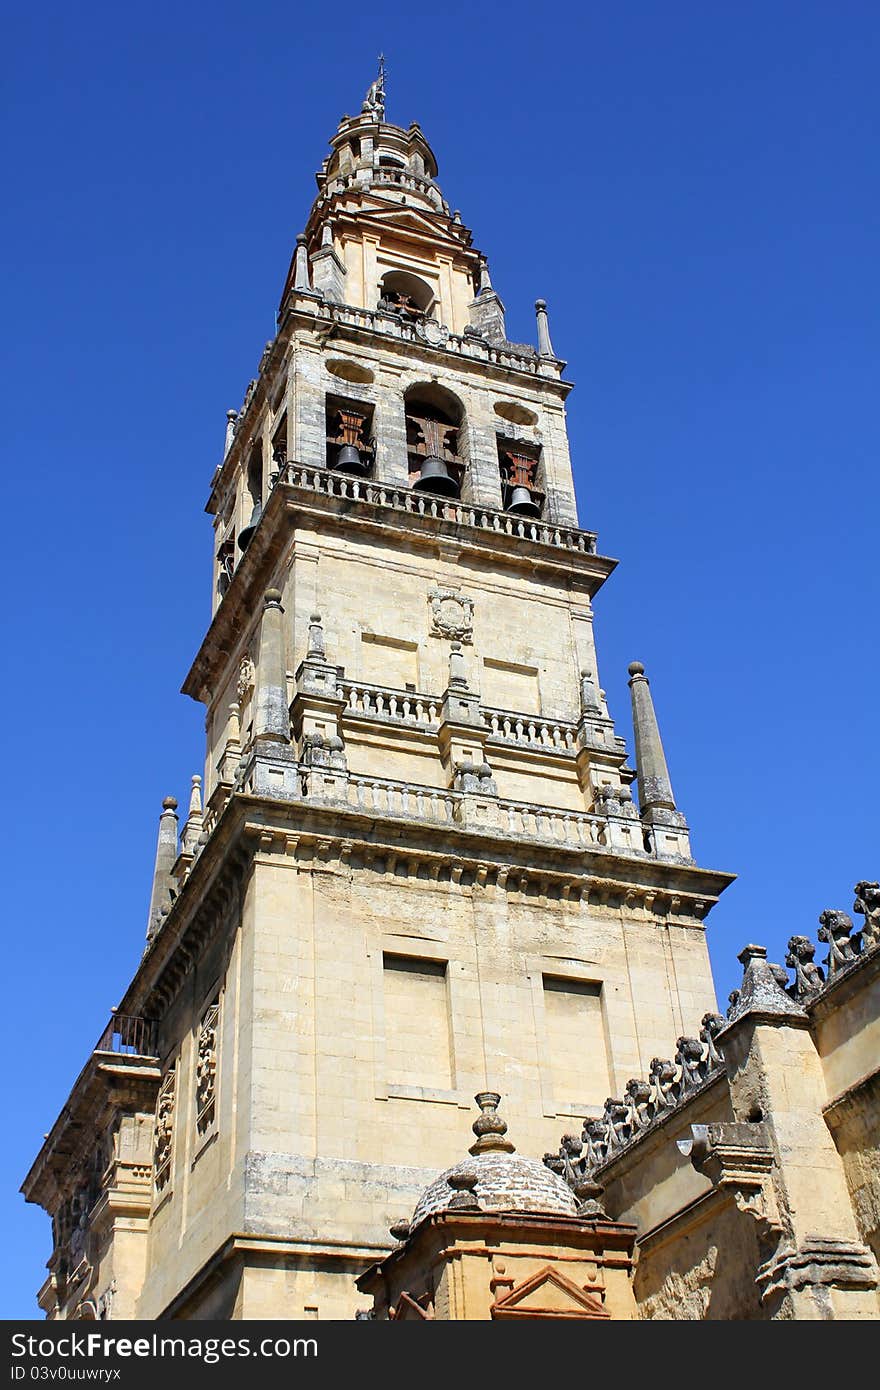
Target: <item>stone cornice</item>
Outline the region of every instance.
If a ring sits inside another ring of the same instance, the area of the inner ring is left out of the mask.
[[[608,848],[587,850],[489,829],[478,830],[447,823],[410,822],[331,803],[277,801],[238,793],[230,798],[163,924],[143,958],[118,1008],[123,1014],[156,1016],[172,997],[237,896],[248,864],[258,854],[307,859],[313,871],[323,871],[333,863],[350,864],[352,854],[385,866],[392,855],[399,866],[429,862],[441,882],[538,896],[546,906],[570,901],[633,911],[640,905],[656,920],[681,917],[681,925],[697,926],[734,876],[675,861],[626,856]]]
[[[146,1112],[153,1109],[160,1078],[159,1066],[142,1057],[92,1052],[75,1083],[68,1098],[20,1188],[26,1199],[50,1210],[53,1201],[62,1193],[83,1160],[93,1156],[96,1136],[113,1109],[142,1107]]]

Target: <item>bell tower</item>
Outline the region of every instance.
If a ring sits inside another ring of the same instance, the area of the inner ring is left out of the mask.
[[[150,1023],[157,1118],[144,1212],[142,1267],[131,1295],[136,1317],[350,1317],[362,1301],[353,1279],[391,1247],[388,1229],[457,1153],[474,1093],[500,1090],[521,1152],[539,1158],[568,1123],[574,1129],[715,1005],[703,920],[731,876],[698,868],[672,792],[648,681],[639,663],[631,665],[636,768],[605,704],[593,636],[593,601],[614,567],[578,518],[566,430],[564,365],[552,348],[546,304],[537,300],[535,345],[508,341],[504,306],[463,218],[442,196],[436,159],[420,128],[386,122],[383,69],[357,116],[343,116],[317,177],[318,192],[283,285],[275,340],[267,344],[240,411],[229,411],[225,453],[213,476],[207,509],[214,521],[213,617],[182,689],[206,708],[207,756],[179,842],[173,801],[163,808],[146,951],[119,1011]]]

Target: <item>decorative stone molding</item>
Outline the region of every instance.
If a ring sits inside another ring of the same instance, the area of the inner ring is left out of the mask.
[[[176,1063],[167,1072],[161,1083],[157,1101],[154,1134],[153,1152],[154,1184],[157,1192],[161,1191],[170,1180],[174,1125],[176,1068]]]
[[[772,1258],[764,1263],[757,1272],[756,1281],[761,1289],[762,1303],[781,1296],[808,1289],[820,1295],[819,1302],[827,1307],[826,1316],[832,1316],[827,1293],[822,1298],[822,1290],[833,1288],[851,1290],[874,1290],[877,1285],[877,1265],[869,1248],[859,1243],[813,1236],[797,1247],[785,1241],[778,1247]]]
[[[207,1010],[203,1018],[198,1039],[196,1071],[196,1119],[198,1134],[203,1135],[215,1124],[216,1110],[217,1036],[219,1016],[219,1001],[215,1001]]]
[[[243,706],[252,696],[255,683],[255,668],[254,663],[249,655],[245,655],[240,662],[236,688],[239,707]]]
[[[473,643],[473,624],[474,604],[472,600],[451,588],[434,588],[427,593],[432,612],[432,634],[466,643]]]

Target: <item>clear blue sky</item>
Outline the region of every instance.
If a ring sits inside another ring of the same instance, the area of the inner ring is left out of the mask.
[[[741,875],[712,916],[708,937],[721,998],[739,978],[734,955],[746,940],[764,941],[778,960],[791,932],[813,933],[822,907],[851,907],[853,882],[880,875],[877,738],[878,294],[877,86],[880,11],[874,3],[593,3],[414,6],[342,0],[330,9],[269,3],[126,6],[18,6],[6,12],[4,269],[6,737],[4,814],[7,1099],[2,1157],[6,1232],[0,1315],[31,1315],[50,1245],[49,1224],[16,1190],[142,951],[157,815],[167,792],[181,799],[202,758],[202,710],[177,692],[209,618],[211,534],[203,509],[229,406],[238,406],[268,338],[293,241],[305,222],[318,166],[341,113],[357,109],[381,47],[388,57],[389,120],[420,123],[439,157],[442,188],[488,254],[513,339],[532,339],[536,295],[549,300],[553,341],[577,385],[568,412],[583,522],[622,563],[596,604],[601,676],[621,730],[629,735],[626,663],[642,659],[652,680],[674,784],[701,863]]]

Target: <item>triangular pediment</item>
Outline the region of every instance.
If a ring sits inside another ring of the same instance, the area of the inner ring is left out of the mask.
[[[361,227],[439,242],[458,251],[468,250],[460,240],[450,235],[446,229],[446,218],[439,215],[432,217],[430,213],[417,208],[399,205],[360,207],[356,215],[357,225]]]
[[[393,1320],[433,1320],[433,1311],[430,1306],[424,1307],[407,1293],[403,1291],[393,1312]]]
[[[607,1320],[611,1317],[598,1298],[582,1289],[557,1269],[547,1266],[510,1290],[492,1306],[491,1313],[494,1319],[522,1317],[537,1318],[550,1318],[554,1317]]]

